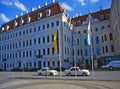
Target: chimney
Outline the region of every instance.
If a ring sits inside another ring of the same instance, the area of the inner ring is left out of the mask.
[[[24,14],[21,12],[20,15],[21,16]]]
[[[52,0],[52,3],[55,3],[55,0]]]
[[[39,4],[38,7],[39,10],[41,8]]]
[[[102,6],[98,7],[100,8],[100,11],[102,11]]]
[[[88,11],[89,15],[91,12],[91,10],[89,8]]]
[[[28,10],[26,10],[25,13],[28,14]]]
[[[18,16],[17,14],[15,18],[18,18]]]
[[[78,17],[81,16],[79,11],[78,13]]]
[[[47,6],[47,2],[43,3],[46,5],[44,6]]]
[[[31,8],[31,11],[34,11],[34,8]]]

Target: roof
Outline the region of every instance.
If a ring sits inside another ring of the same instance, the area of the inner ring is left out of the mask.
[[[106,17],[107,14],[110,14],[110,9],[105,9],[107,10],[102,10],[97,12],[91,13],[91,16],[95,19],[96,17],[99,21],[100,20],[100,16],[103,15],[105,17]],[[81,22],[81,25],[85,20],[86,22],[87,17],[88,19],[88,14],[82,16],[80,16],[73,18],[72,19],[72,23],[76,22],[75,23],[77,24],[73,26],[80,26],[76,23],[79,21]],[[104,18],[105,21],[106,19],[108,18]]]
[[[38,20],[38,13],[42,13],[42,15],[41,19],[47,18],[46,14],[46,10],[51,10],[50,15],[49,17],[63,12],[64,11],[61,5],[59,4],[61,3],[56,2],[58,3],[53,3],[49,5],[45,6],[41,8],[38,8],[38,9],[28,13],[29,14],[22,15],[24,16],[19,16],[19,17],[12,20],[2,25],[1,28],[1,30],[3,26],[5,29],[8,25],[9,27],[10,28],[6,30],[10,30],[14,28],[14,24],[16,20],[17,24],[16,28],[17,27],[21,26],[20,25],[20,22],[21,18],[22,18],[24,22],[23,22],[22,26],[23,25],[29,24],[27,23],[26,22],[28,15],[31,19],[29,23],[31,23]]]

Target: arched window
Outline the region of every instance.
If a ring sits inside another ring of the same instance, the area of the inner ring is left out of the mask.
[[[95,31],[98,32],[98,28],[96,26]]]
[[[96,36],[96,44],[99,44],[99,38],[100,37]]]
[[[100,20],[104,20],[104,15],[101,15],[100,18]]]

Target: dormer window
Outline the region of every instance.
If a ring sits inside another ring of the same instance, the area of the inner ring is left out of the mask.
[[[18,23],[17,23],[15,19],[14,25],[14,29],[16,27]]]
[[[80,26],[81,24],[81,22],[79,21],[77,21],[77,25]]]
[[[104,16],[102,14],[100,17],[100,20],[104,20]]]
[[[7,30],[9,30],[9,26],[7,24],[6,29]]]
[[[42,13],[38,13],[38,19],[41,19],[42,17]]]
[[[2,27],[2,31],[6,30],[4,29],[6,28]]]
[[[28,14],[26,21],[26,23],[30,23],[31,18],[30,17]]]
[[[21,17],[20,23],[21,27],[22,25],[24,22],[24,21]]]
[[[47,10],[46,11],[46,15],[47,17],[50,16],[51,10],[49,9]]]

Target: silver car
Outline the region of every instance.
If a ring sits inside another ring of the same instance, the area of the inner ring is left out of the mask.
[[[90,74],[89,70],[85,69],[82,69],[82,70],[78,67],[72,67],[68,70],[65,70],[65,75],[69,76],[76,75],[81,75],[86,76],[90,75]]]
[[[120,69],[120,61],[111,61],[109,64],[105,65],[104,65],[100,68],[105,69],[113,70],[116,69]]]
[[[56,70],[52,70],[49,68],[44,68],[42,69],[37,71],[38,75],[44,76],[48,75],[46,76],[53,76],[58,75],[58,72]]]

